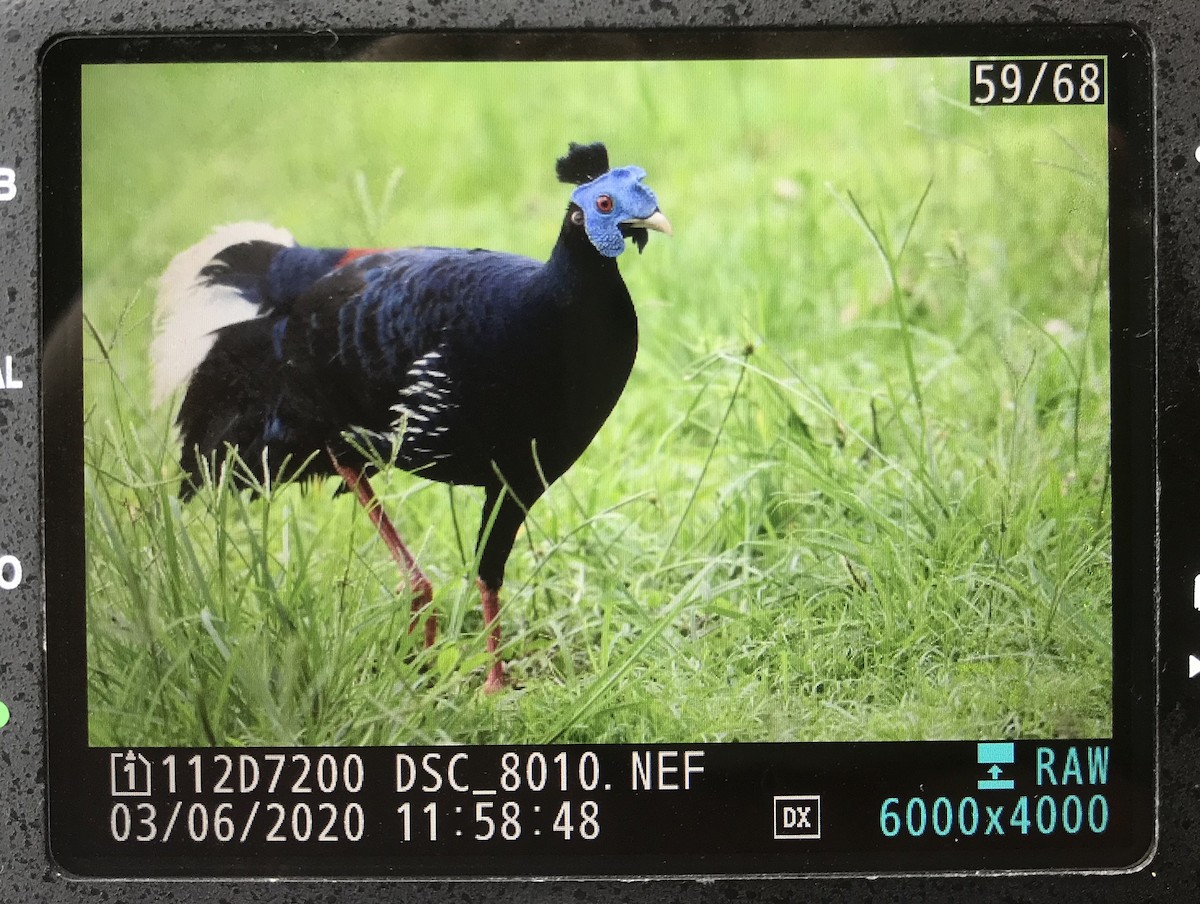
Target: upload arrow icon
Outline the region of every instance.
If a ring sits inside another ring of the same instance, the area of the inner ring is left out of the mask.
[[[977,762],[981,765],[992,764],[985,770],[991,779],[981,779],[976,783],[979,790],[1011,790],[1014,786],[1014,781],[1009,778],[1000,778],[1003,774],[1003,765],[1012,765],[1015,761],[1015,745],[1010,742],[992,742],[990,743],[979,743],[977,749]]]

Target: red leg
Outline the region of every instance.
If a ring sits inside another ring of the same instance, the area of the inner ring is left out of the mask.
[[[377,499],[365,474],[341,464],[330,448],[328,453],[336,470],[348,488],[354,492],[372,520],[394,559],[408,579],[412,595],[412,617],[409,627],[410,634],[419,623],[421,610],[429,604],[432,598],[432,586],[417,564],[414,558],[400,537]],[[426,647],[430,647],[436,639],[437,619],[436,613],[431,613],[426,620],[424,628],[424,642]]]
[[[485,627],[489,632],[486,643],[488,653],[494,658],[484,685],[484,692],[490,694],[503,690],[506,685],[503,661],[497,654],[501,639],[501,630],[499,618],[499,588],[491,588],[480,578],[477,582],[480,590]]]

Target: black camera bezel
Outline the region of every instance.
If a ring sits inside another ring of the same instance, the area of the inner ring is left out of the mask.
[[[1154,267],[1150,243],[1150,122],[1143,112],[1150,98],[1146,45],[1124,28],[1033,29],[809,30],[800,31],[736,30],[465,32],[427,33],[380,39],[372,35],[345,35],[334,45],[309,37],[210,36],[184,40],[143,37],[63,39],[50,46],[43,58],[43,150],[53,154],[54,178],[44,181],[43,254],[59,259],[81,259],[80,185],[66,175],[80,172],[80,66],[94,63],[353,60],[386,56],[402,59],[634,59],[649,54],[663,58],[938,56],[991,57],[1018,54],[1104,53],[1114,73],[1109,81],[1111,263],[1113,526],[1113,745],[1121,768],[1115,783],[1137,803],[1119,809],[1138,816],[1117,820],[1138,840],[1125,844],[1120,862],[1075,858],[1077,866],[1128,869],[1151,846],[1152,722],[1131,701],[1152,691],[1151,665],[1140,655],[1150,643],[1149,625],[1137,606],[1152,584],[1152,464],[1150,400],[1151,308],[1144,286]],[[84,875],[158,874],[174,870],[211,874],[293,873],[295,852],[269,845],[249,863],[206,863],[207,854],[181,855],[161,847],[159,866],[135,846],[126,856],[98,854],[87,829],[97,818],[79,793],[56,781],[56,776],[89,774],[84,764],[86,691],[83,560],[82,405],[73,388],[67,405],[45,408],[46,424],[57,440],[47,448],[46,537],[62,565],[47,583],[48,676],[50,709],[65,714],[49,723],[51,846],[59,863]],[[553,876],[589,875],[603,862],[620,875],[747,874],[805,871],[796,865],[807,852],[717,857],[702,851],[678,855],[673,867],[655,867],[654,858],[587,854],[582,850],[550,860],[509,854],[491,863],[485,855],[459,858],[467,874]],[[43,319],[48,333],[65,319],[76,333],[84,329],[71,305],[80,293],[79,275],[65,265],[43,279]],[[1014,860],[955,847],[942,861],[949,870],[1055,868],[1054,841],[1048,837],[1034,853]],[[309,871],[354,876],[356,861],[362,870],[447,874],[431,860],[405,858],[384,867],[348,848],[346,864],[303,857]],[[892,871],[905,872],[903,854],[877,852],[874,859],[838,858],[838,872],[871,872],[887,861]],[[863,744],[876,756],[911,762],[913,749],[903,745]],[[820,758],[822,751],[779,749],[779,760]],[[739,759],[733,744],[707,750],[709,760]],[[61,370],[46,385],[56,399]],[[102,776],[94,775],[87,787],[101,785]]]

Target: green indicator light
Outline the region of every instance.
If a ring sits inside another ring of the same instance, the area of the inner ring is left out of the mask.
[[[10,710],[4,702],[0,701],[0,728],[2,728],[9,723],[10,716]]]

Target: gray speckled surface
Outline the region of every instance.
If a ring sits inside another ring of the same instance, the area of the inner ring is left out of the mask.
[[[1196,463],[1189,439],[1199,415],[1200,375],[1191,352],[1200,323],[1200,230],[1196,229],[1200,182],[1195,150],[1200,141],[1200,12],[1194,0],[1014,0],[921,2],[917,0],[743,0],[706,6],[675,0],[558,0],[544,3],[359,0],[227,3],[206,0],[0,0],[0,165],[16,168],[22,193],[0,209],[0,355],[13,354],[25,389],[0,395],[0,552],[20,557],[27,577],[21,589],[0,593],[0,696],[12,709],[12,721],[0,734],[0,902],[341,902],[345,901],[492,902],[654,900],[660,904],[678,901],[779,901],[806,898],[829,902],[1020,901],[1200,901],[1200,771],[1194,751],[1200,749],[1196,704],[1167,686],[1162,719],[1162,842],[1150,867],[1129,876],[846,880],[589,883],[76,882],[55,875],[45,852],[41,685],[41,552],[39,548],[37,361],[37,53],[47,37],[66,32],[280,29],[381,30],[411,28],[732,25],[884,25],[896,23],[1033,22],[1130,22],[1148,34],[1156,50],[1158,123],[1160,263],[1164,493],[1174,501],[1196,501],[1188,480]],[[1184,587],[1195,534],[1186,514],[1175,515],[1163,540],[1164,588]]]

